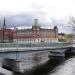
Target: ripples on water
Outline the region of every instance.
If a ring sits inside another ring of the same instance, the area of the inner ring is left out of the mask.
[[[43,52],[39,51],[41,52],[32,52],[28,53],[30,52],[26,53],[25,52],[24,58],[20,60],[17,61],[19,61],[18,64],[19,65],[18,69],[22,72],[24,72],[24,74],[22,73],[18,73],[18,74],[13,72],[13,75],[25,75],[23,74],[27,75],[30,74],[31,75],[32,72],[33,75],[33,71],[36,70],[37,67],[41,67],[39,66],[45,63],[49,60],[48,55],[49,52]],[[2,74],[4,69],[1,69],[0,70],[2,70]],[[6,73],[7,75],[7,70]],[[29,73],[30,71],[31,73]],[[2,60],[1,61],[2,63]],[[38,69],[37,68],[37,70],[38,70]],[[9,73],[9,75],[10,75],[10,74]]]
[[[2,68],[1,66],[0,69],[0,75],[13,75],[13,73],[12,72]]]
[[[16,73],[13,75],[48,75],[51,70],[52,72],[52,68],[53,69],[61,63],[61,61],[60,60],[56,60],[52,59],[54,60],[47,60],[45,63],[37,65],[37,66],[30,70],[29,70],[22,74],[23,73],[19,74],[21,73]]]
[[[71,58],[67,60],[62,63],[62,61],[58,60],[49,60],[48,57],[48,52],[42,52],[38,53],[30,53],[25,56],[26,58],[24,62],[25,62],[21,68],[20,66],[21,70],[23,67],[25,70],[28,69],[28,71],[24,73],[20,73],[22,74],[18,73],[14,73],[13,71],[13,75],[75,75],[75,58]],[[30,68],[34,68],[30,70],[29,71]],[[62,64],[59,66],[57,65]],[[36,68],[35,66],[36,64]],[[39,63],[41,64],[38,64]]]
[[[52,75],[75,75],[75,57],[73,58],[71,58],[67,60],[62,64],[56,68],[53,72],[54,73],[49,74]]]

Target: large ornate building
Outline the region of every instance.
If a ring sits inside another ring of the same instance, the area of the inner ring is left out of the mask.
[[[0,42],[8,42],[21,43],[34,43],[47,42],[57,42],[58,40],[58,29],[56,25],[53,29],[49,29],[41,28],[39,24],[38,23],[38,19],[35,19],[33,24],[32,27],[33,28],[27,29],[13,29],[15,30],[8,29],[6,28],[5,19],[4,20],[3,28],[0,30]]]
[[[41,28],[38,23],[38,19],[35,19],[33,24],[32,27],[33,28],[27,29],[18,29],[14,30],[13,36],[13,40],[14,42],[23,43],[32,43],[45,42],[57,42],[58,40],[58,29],[56,25],[53,29],[49,29]]]

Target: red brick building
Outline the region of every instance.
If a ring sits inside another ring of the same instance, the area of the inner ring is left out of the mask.
[[[58,40],[58,29],[56,25],[53,29],[45,29],[40,27],[38,23],[38,19],[35,19],[34,21],[34,25],[33,23],[32,28],[28,29],[18,29],[14,30],[13,36],[13,40],[14,42],[23,43],[31,43],[44,42],[57,42]]]
[[[13,40],[13,31],[10,29],[1,29],[0,32],[0,42],[12,42]]]
[[[2,43],[7,42],[13,42],[13,30],[9,29],[6,28],[5,19],[4,17],[3,27],[4,28],[0,29],[0,41],[1,43],[4,42]]]
[[[58,29],[56,25],[53,29],[49,29],[41,28],[38,23],[38,19],[35,19],[34,21],[34,25],[33,23],[32,28],[28,29],[13,29],[15,30],[7,29],[6,27],[5,20],[4,18],[4,23],[3,27],[0,31],[0,42],[13,42],[17,43],[15,42],[22,43],[31,43],[44,42],[57,42],[58,40]]]

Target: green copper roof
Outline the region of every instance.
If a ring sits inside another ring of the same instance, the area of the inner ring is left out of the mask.
[[[38,19],[34,19],[34,23],[33,26],[39,26],[38,21]]]

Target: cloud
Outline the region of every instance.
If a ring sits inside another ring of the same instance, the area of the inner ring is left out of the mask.
[[[48,22],[45,16],[46,14],[41,11],[36,12],[38,11],[31,11],[33,12],[26,13],[22,13],[14,15],[10,15],[12,16],[8,15],[4,18],[6,19],[6,23],[7,27],[11,27],[24,26],[24,25],[27,26],[31,26],[32,25],[35,18],[37,18],[39,21],[40,26],[41,24],[45,25],[49,24],[49,20]],[[3,24],[3,19],[4,17],[0,17],[0,26],[4,25]],[[43,17],[43,15],[44,15],[44,16]]]
[[[7,16],[5,17],[6,21],[6,26],[7,28],[16,27],[20,27],[18,28],[23,27],[29,27],[33,25],[33,22],[36,17],[37,19],[37,16],[38,14],[31,12],[33,13],[24,13],[10,16]],[[38,18],[39,25],[45,28],[53,28],[54,26],[58,26],[59,30],[59,32],[62,32],[73,33],[73,28],[66,22],[60,19],[50,18],[50,21],[48,21],[43,17],[39,17],[41,18]],[[3,22],[4,18],[2,17],[0,17],[0,25],[1,29],[3,26]],[[39,15],[43,15],[42,11]]]
[[[6,19],[6,23],[7,27],[12,27],[23,26],[27,26],[25,27],[30,26],[33,24],[33,20],[36,18],[40,19],[39,20],[39,23],[41,26],[48,27],[57,25],[60,29],[61,31],[65,30],[63,31],[72,32],[69,30],[72,30],[71,27],[66,27],[70,25],[68,23],[67,25],[67,21],[66,17],[68,16],[72,16],[71,15],[75,16],[75,8],[74,10],[75,5],[75,3],[74,5],[75,0],[39,0],[41,1],[35,0],[0,0],[0,27],[4,26],[3,25],[3,18],[5,15]]]

